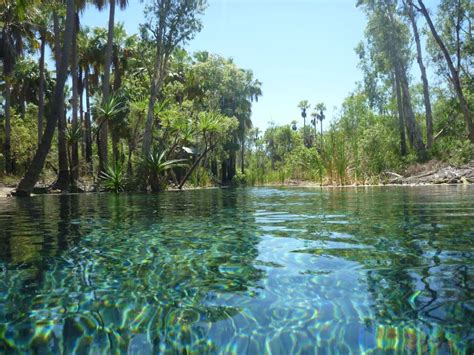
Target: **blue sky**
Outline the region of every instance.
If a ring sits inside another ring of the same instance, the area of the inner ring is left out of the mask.
[[[363,37],[366,19],[361,10],[355,7],[356,0],[209,0],[209,5],[203,18],[203,30],[185,47],[191,51],[204,50],[227,57],[232,57],[238,66],[252,70],[255,77],[262,82],[263,96],[253,106],[252,118],[254,125],[264,129],[270,121],[280,124],[286,124],[295,119],[301,124],[301,117],[297,105],[300,100],[307,99],[311,103],[324,102],[328,109],[326,115],[329,119],[333,118],[345,97],[355,88],[355,82],[361,80],[362,75],[357,67],[358,59],[353,49]],[[129,0],[129,5],[125,11],[117,11],[116,22],[123,22],[128,33],[137,32],[139,24],[144,22],[143,9],[144,5],[138,0]],[[90,7],[83,13],[82,25],[95,26],[106,26],[108,19],[106,10],[100,13]]]

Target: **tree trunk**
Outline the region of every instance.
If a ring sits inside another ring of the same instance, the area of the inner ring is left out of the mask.
[[[59,24],[59,20],[58,15],[56,11],[53,11],[53,21],[54,41],[55,44],[54,53],[56,65],[56,70],[60,69],[59,68],[61,57],[61,38]]]
[[[74,22],[74,0],[67,0],[66,27],[64,37],[64,45],[62,51],[62,58],[57,76],[56,84],[53,98],[51,115],[47,119],[46,127],[41,142],[29,167],[25,175],[20,182],[15,193],[19,196],[26,196],[30,194],[39,178],[49,151],[58,119],[58,117],[64,115],[64,88],[67,77],[67,71],[70,48],[71,48],[73,26]]]
[[[63,191],[68,190],[69,186],[69,173],[68,166],[67,147],[65,129],[66,131],[66,120],[64,102],[64,96],[62,102],[62,111],[58,112],[57,121],[58,135],[57,139],[58,151],[58,173],[57,180],[54,185],[54,187]],[[53,11],[53,22],[55,42],[55,52],[54,50],[56,65],[56,71],[58,74],[62,64],[62,58],[64,53],[61,53],[61,32],[59,26],[59,19],[57,13]],[[67,54],[67,58],[69,58],[71,49],[69,48]],[[73,33],[71,32],[70,40],[72,40]],[[74,27],[74,19],[72,19],[72,24]],[[67,43],[70,48],[72,43]],[[64,37],[64,44],[66,41],[66,37]],[[75,31],[73,27],[71,31]],[[67,68],[68,63],[65,63]],[[67,77],[67,71],[66,73],[66,79]]]
[[[410,21],[412,25],[417,51],[417,61],[419,65],[420,69],[423,86],[424,104],[425,108],[426,122],[427,138],[427,142],[426,146],[428,150],[431,149],[433,142],[433,131],[432,124],[433,120],[432,115],[432,111],[429,92],[429,86],[426,71],[423,60],[422,51],[419,33],[413,9],[413,5],[412,0],[408,0],[408,4],[407,8]]]
[[[117,163],[119,160],[119,147],[118,149],[119,139],[117,133],[112,130],[111,134],[112,142],[112,147],[114,163]]]
[[[202,154],[196,159],[191,167],[187,172],[181,181],[178,187],[181,190],[185,183],[189,177],[199,164],[204,157],[209,151],[209,149],[206,143],[206,146]]]
[[[120,89],[122,81],[121,78],[121,74],[119,68],[119,60],[115,55],[113,60],[114,66],[114,82],[113,87],[115,92],[118,92],[119,88]]]
[[[59,170],[57,180],[53,187],[62,191],[67,191],[69,188],[70,179],[67,149],[66,130],[67,123],[66,120],[66,112],[63,105],[63,112],[59,114],[58,125],[58,162]]]
[[[44,70],[45,68],[45,52],[46,40],[43,33],[41,36],[40,54],[39,63],[39,87],[38,108],[37,137],[38,143],[37,141],[38,146],[40,145],[43,132],[43,127],[44,105],[45,78]]]
[[[401,92],[400,83],[396,75],[394,75],[394,90],[396,94],[397,108],[399,121],[400,143],[400,150],[401,156],[406,156],[407,154],[407,147],[406,142],[405,127],[403,109],[402,97]]]
[[[90,175],[94,174],[93,173],[92,148],[91,118],[90,114],[91,106],[90,108],[89,87],[89,68],[88,65],[85,69],[85,88],[86,102],[85,125],[85,157],[87,165],[87,173]]]
[[[5,136],[4,147],[3,151],[5,160],[5,170],[6,174],[12,173],[13,168],[12,164],[11,149],[11,91],[10,76],[6,74],[5,79],[5,104],[4,108],[5,112]]]
[[[103,90],[103,101],[108,102],[110,94],[110,70],[112,59],[114,28],[115,6],[115,0],[110,0],[109,3],[110,9],[109,14],[108,33],[106,50],[105,57],[104,75]],[[101,172],[106,170],[108,163],[108,122],[106,121],[101,124],[100,132],[98,132],[99,136],[99,170],[98,174],[100,175]]]
[[[431,32],[434,38],[441,50],[444,56],[450,72],[451,74],[451,78],[456,94],[458,97],[468,131],[468,136],[471,142],[474,143],[474,127],[472,113],[470,110],[467,102],[464,95],[459,77],[459,73],[455,68],[449,53],[444,43],[439,35],[436,30],[429,14],[422,0],[418,0],[418,5],[419,3],[421,13],[423,14],[427,22]]]
[[[127,167],[127,173],[130,177],[133,176],[132,158],[133,150],[132,146],[129,144],[128,154]]]
[[[228,177],[230,182],[233,178],[236,174],[236,155],[236,151],[232,151],[230,154],[230,163],[229,168],[230,168]]]
[[[416,121],[411,102],[411,98],[409,88],[407,76],[398,56],[395,59],[395,74],[398,78],[400,84],[402,97],[403,109],[404,116],[410,140],[412,142],[419,161],[425,161],[427,157],[426,152],[426,148],[423,142],[420,127]]]
[[[244,133],[241,138],[241,145],[242,143],[241,152],[241,173],[244,174],[245,174],[244,162],[245,148],[245,138]]]
[[[142,153],[142,157],[147,157],[150,153],[152,142],[153,129],[154,113],[154,108],[159,88],[160,78],[160,69],[159,58],[157,57],[155,63],[152,85],[151,86],[149,103],[143,138]],[[158,50],[157,56],[160,55]]]
[[[81,155],[84,160],[85,154],[85,131],[84,126],[85,128],[84,121],[84,101],[83,103],[84,86],[83,69],[80,65],[78,68],[79,69],[78,73],[79,91],[79,122],[81,129],[82,141],[80,145],[81,149]]]
[[[72,48],[72,54],[71,52],[72,60],[71,68],[72,84],[72,116],[71,125],[73,130],[76,130],[78,123],[78,67],[77,40],[77,33],[79,25],[79,20],[77,12],[75,16],[75,21],[73,33]],[[71,181],[71,185],[74,187],[78,178],[79,157],[78,150],[78,142],[74,138],[74,142],[70,142],[71,146],[70,175]]]

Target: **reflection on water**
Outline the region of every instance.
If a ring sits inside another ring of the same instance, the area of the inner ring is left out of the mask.
[[[139,354],[184,351],[215,353],[314,353],[321,349],[342,353],[376,352],[391,350],[406,352],[472,353],[474,346],[474,189],[470,187],[435,187],[335,189],[269,189],[209,190],[153,195],[69,195],[0,200],[0,352],[106,352]]]

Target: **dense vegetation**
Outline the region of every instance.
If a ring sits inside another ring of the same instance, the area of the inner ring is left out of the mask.
[[[474,4],[469,0],[441,0],[435,14],[420,0],[359,0],[356,5],[367,14],[366,38],[357,47],[363,79],[344,101],[338,115],[325,132],[322,128],[326,106],[322,103],[311,105],[305,100],[294,106],[303,116],[302,128],[295,122],[282,126],[270,125],[264,133],[252,127],[251,114],[252,102],[262,95],[261,84],[249,70],[239,68],[232,60],[203,51],[192,54],[182,48],[201,28],[201,18],[206,6],[205,0],[150,0],[146,2],[144,21],[138,34],[127,34],[122,25],[114,22],[115,6],[127,7],[127,0],[91,1],[89,5],[108,12],[108,28],[88,28],[81,25],[81,15],[88,1],[59,0],[39,1],[9,0],[0,3],[3,108],[2,113],[0,172],[4,179],[22,177],[17,189],[19,195],[28,195],[39,181],[54,181],[51,188],[72,192],[92,183],[108,190],[160,190],[171,184],[181,188],[186,185],[260,184],[298,179],[326,183],[369,183],[383,180],[386,172],[400,172],[410,164],[436,159],[461,165],[474,157],[474,80],[472,72],[474,57]],[[436,82],[428,82],[427,68],[437,76]],[[420,73],[421,81],[413,79]]]

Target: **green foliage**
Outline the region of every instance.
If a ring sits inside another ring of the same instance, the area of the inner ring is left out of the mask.
[[[145,173],[145,177],[153,192],[157,192],[163,190],[167,185],[164,173],[167,170],[174,168],[182,167],[186,167],[187,159],[178,159],[166,160],[167,151],[160,151],[155,147],[148,157],[142,161],[142,168]]]
[[[211,186],[212,184],[212,180],[210,174],[208,170],[201,166],[197,167],[189,177],[189,182],[192,186],[197,187],[204,187]]]
[[[122,192],[126,190],[127,182],[127,177],[124,167],[123,169],[123,164],[118,161],[112,165],[108,167],[106,171],[102,172],[100,176],[101,178],[101,185],[108,191],[117,193]]]
[[[23,172],[33,157],[37,143],[36,137],[37,127],[36,114],[37,116],[37,108],[33,105],[29,105],[26,111],[25,118],[22,119],[20,116],[13,112],[12,111],[11,126],[11,140],[12,158],[15,162],[17,169],[19,173]]]
[[[236,187],[244,187],[248,185],[248,178],[246,174],[244,172],[244,174],[239,171],[238,171],[232,180],[232,185]]]
[[[285,170],[289,172],[291,179],[313,181],[320,180],[324,172],[324,168],[322,160],[316,148],[314,147],[306,147],[303,145],[299,145],[289,153],[285,165]]]
[[[460,166],[468,162],[474,158],[474,145],[467,139],[462,140],[454,139],[450,139],[445,137],[437,140],[433,148],[433,154],[437,156],[440,160],[445,161],[455,166]]]
[[[99,125],[106,121],[113,121],[119,114],[125,110],[124,102],[122,97],[111,95],[107,101],[100,100],[100,97],[96,98],[96,102],[93,109],[94,116]]]
[[[82,137],[82,128],[79,122],[77,122],[67,126],[66,131],[66,140],[68,144],[68,145],[72,145],[76,143],[79,143]]]

